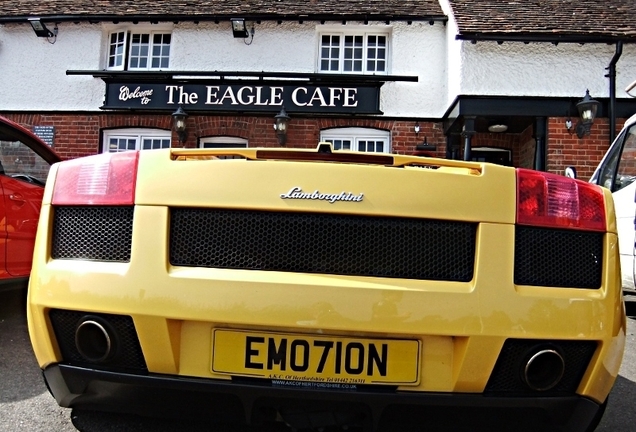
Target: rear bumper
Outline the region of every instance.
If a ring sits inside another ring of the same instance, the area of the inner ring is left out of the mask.
[[[479,394],[455,394],[364,390],[352,391],[341,391],[292,387],[276,387],[269,384],[190,378],[152,374],[143,375],[104,371],[61,364],[57,364],[44,369],[44,377],[50,391],[61,406],[173,417],[206,418],[222,421],[257,424],[274,420],[278,415],[294,428],[301,428],[343,425],[362,427],[365,431],[418,430],[425,426],[427,431],[444,430],[470,431],[485,430],[544,431],[586,431],[601,407],[591,400],[580,396],[556,397],[529,397],[487,396]]]

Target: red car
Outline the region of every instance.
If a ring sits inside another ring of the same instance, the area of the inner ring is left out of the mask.
[[[34,242],[45,183],[51,164],[62,160],[43,140],[27,129],[12,121],[0,116],[0,290],[17,287],[26,286],[31,267]]]

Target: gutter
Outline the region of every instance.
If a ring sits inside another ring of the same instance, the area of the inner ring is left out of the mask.
[[[610,72],[604,77],[609,77],[610,82],[609,93],[610,100],[609,101],[609,127],[610,131],[609,140],[610,147],[616,136],[616,117],[615,112],[616,94],[616,64],[622,53],[623,41],[616,41],[616,50],[614,55],[610,62],[609,66],[606,68]]]
[[[455,36],[456,40],[463,40],[475,43],[478,41],[493,41],[501,44],[504,42],[522,42],[526,43],[535,42],[550,43],[557,45],[560,43],[577,43],[581,44],[588,43],[600,43],[613,44],[618,42],[631,43],[636,43],[636,34],[630,35],[589,34],[574,35],[570,34],[557,35],[553,34],[529,33],[525,34],[517,33],[512,34],[508,33],[495,34],[491,33],[487,34],[479,33],[463,33]]]
[[[399,15],[377,14],[297,14],[293,15],[239,13],[230,14],[162,14],[154,15],[150,14],[122,15],[109,14],[99,15],[32,15],[10,16],[0,16],[0,24],[13,23],[27,23],[30,18],[39,18],[43,23],[64,22],[72,22],[76,23],[85,22],[94,24],[101,22],[148,22],[152,23],[165,22],[211,22],[227,21],[238,16],[248,21],[279,21],[296,21],[300,22],[307,21],[360,21],[386,21],[427,22],[432,25],[436,22],[447,23],[448,17],[444,15],[415,15],[405,14]]]

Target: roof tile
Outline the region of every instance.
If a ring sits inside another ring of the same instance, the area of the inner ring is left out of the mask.
[[[438,0],[264,0],[175,0],[171,1],[127,0],[110,1],[96,0],[0,0],[0,18],[37,16],[41,17],[52,16],[71,16],[80,17],[145,15],[152,16],[170,15],[195,18],[208,16],[227,17],[234,15],[240,15],[244,17],[257,16],[277,18],[286,17],[296,17],[300,15],[319,16],[336,16],[341,17],[365,15],[386,17],[397,16],[410,17],[445,16]]]
[[[636,39],[636,16],[634,12],[635,0],[449,0],[453,15],[458,25],[460,36],[479,35],[541,35],[600,36],[629,39]]]

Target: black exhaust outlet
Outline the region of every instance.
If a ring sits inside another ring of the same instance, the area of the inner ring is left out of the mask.
[[[535,352],[528,357],[523,367],[522,379],[531,390],[538,391],[546,391],[551,389],[558,385],[564,375],[565,369],[565,362],[562,355],[556,349],[550,348],[535,349]]]
[[[75,342],[76,348],[79,353],[86,361],[94,363],[106,363],[114,357],[117,351],[118,341],[117,333],[111,325],[105,320],[96,316],[86,316],[78,321],[75,332]]]

